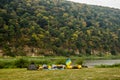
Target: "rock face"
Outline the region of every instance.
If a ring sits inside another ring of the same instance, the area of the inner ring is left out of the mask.
[[[3,52],[0,48],[0,56],[3,56]]]

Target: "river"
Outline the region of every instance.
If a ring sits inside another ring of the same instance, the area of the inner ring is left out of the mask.
[[[108,65],[119,64],[120,63],[120,59],[116,59],[118,60],[84,60],[86,61],[82,64],[89,67],[90,69],[90,67],[94,67],[96,65]]]

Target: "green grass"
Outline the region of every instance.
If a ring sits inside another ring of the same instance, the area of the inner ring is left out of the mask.
[[[29,57],[23,56],[25,57],[20,56],[18,57],[8,57],[4,58],[0,57],[0,69],[7,68],[25,68],[32,62],[34,62],[37,66],[39,65],[48,64],[46,65],[57,64],[65,64],[65,62],[68,57],[58,56],[51,56],[43,57],[45,56],[37,57]],[[91,60],[104,59],[118,59],[119,58],[120,60],[119,56],[120,58],[120,54],[117,58],[117,56],[108,56],[104,57],[92,56],[87,56],[89,57],[85,56],[80,57],[76,56],[70,56],[71,60],[72,60],[72,64],[81,64],[81,66],[83,62],[84,64],[84,60],[89,60],[93,59]]]
[[[113,68],[117,67],[120,68],[120,64],[115,64],[111,65],[97,65],[94,67],[99,68]]]
[[[48,64],[46,65],[59,64],[65,64],[67,58],[63,57],[14,57],[12,58],[0,58],[0,69],[7,68],[25,68],[32,62],[33,62],[38,66],[39,65]],[[77,64],[82,64],[83,62],[83,60],[79,58],[74,59],[76,58],[72,58],[72,63]]]
[[[44,70],[32,71],[26,70],[25,68],[23,69],[0,69],[0,80],[120,80],[120,68],[87,68],[77,69],[73,69],[57,70]]]

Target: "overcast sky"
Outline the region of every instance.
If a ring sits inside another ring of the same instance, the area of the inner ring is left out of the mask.
[[[69,0],[67,1],[72,1],[77,2],[90,4],[95,5],[107,6],[108,7],[119,8],[120,10],[120,0]]]

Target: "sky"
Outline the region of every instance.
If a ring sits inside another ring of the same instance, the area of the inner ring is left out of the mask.
[[[72,1],[76,2],[89,4],[96,5],[109,7],[113,8],[117,8],[120,9],[120,0],[69,0],[67,1]]]

